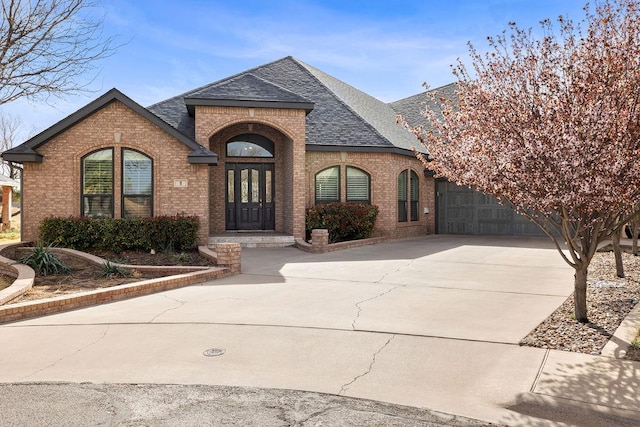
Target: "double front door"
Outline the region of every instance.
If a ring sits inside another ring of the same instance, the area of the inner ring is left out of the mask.
[[[273,230],[275,226],[275,190],[274,163],[227,163],[226,168],[226,230]]]

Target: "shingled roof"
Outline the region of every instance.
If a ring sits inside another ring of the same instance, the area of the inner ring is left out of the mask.
[[[429,95],[435,92],[438,98],[444,98],[450,100],[456,100],[457,83],[452,83],[447,85],[427,91],[396,101],[389,104],[394,110],[404,118],[409,125],[414,127],[421,125],[429,128],[429,124],[423,114],[426,108],[433,110],[439,113],[441,109],[440,105],[432,100]]]
[[[412,147],[419,145],[413,136],[396,123],[396,111],[387,104],[299,60],[289,56],[213,83],[148,107],[155,114],[190,138],[194,138],[194,119],[189,110],[191,105],[220,105],[219,100],[229,103],[236,101],[247,103],[274,102],[273,106],[295,108],[300,108],[307,102],[306,135],[307,150],[374,151],[391,151],[412,155]]]

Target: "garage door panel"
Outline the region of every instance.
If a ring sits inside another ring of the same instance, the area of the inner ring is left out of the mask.
[[[437,183],[437,232],[448,234],[512,235],[531,236],[540,236],[545,234],[536,226],[507,206],[501,205],[497,199],[491,196],[480,193],[466,187],[461,187],[449,182],[443,181]]]

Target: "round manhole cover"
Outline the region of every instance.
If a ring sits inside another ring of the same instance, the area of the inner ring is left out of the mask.
[[[212,348],[205,350],[203,353],[204,356],[211,357],[219,356],[225,353],[225,351],[224,349],[216,348]]]

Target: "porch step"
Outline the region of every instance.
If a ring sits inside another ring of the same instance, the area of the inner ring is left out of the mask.
[[[210,246],[212,246],[218,243],[240,243],[242,247],[251,248],[258,248],[281,247],[292,246],[296,243],[294,237],[289,235],[278,233],[228,233],[224,234],[210,236],[208,242]]]

